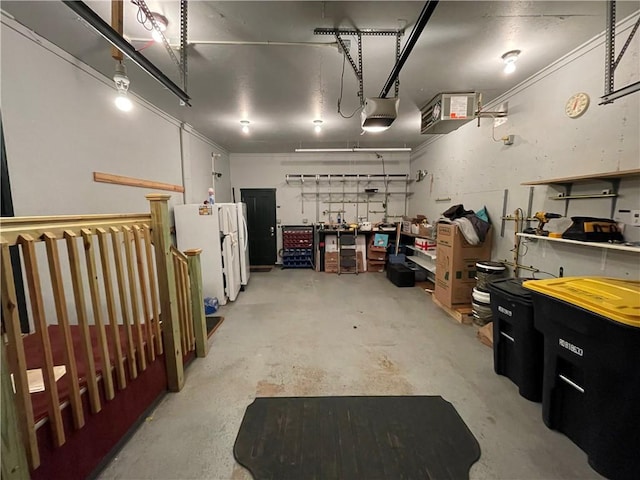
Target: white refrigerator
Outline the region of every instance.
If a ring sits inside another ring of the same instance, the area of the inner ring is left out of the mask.
[[[240,282],[239,265],[236,269],[233,264],[239,264],[237,249],[238,241],[237,218],[233,221],[234,209],[227,207],[222,204],[206,205],[202,204],[175,205],[174,211],[177,245],[181,251],[194,248],[202,249],[201,260],[203,291],[203,297],[217,297],[220,305],[226,304],[228,299],[234,301],[240,290]]]

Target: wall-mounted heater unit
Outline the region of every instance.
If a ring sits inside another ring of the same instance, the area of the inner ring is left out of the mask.
[[[445,134],[455,130],[466,123],[474,119],[475,112],[477,109],[479,94],[474,92],[464,92],[462,93],[440,93],[428,102],[421,110],[421,134]]]

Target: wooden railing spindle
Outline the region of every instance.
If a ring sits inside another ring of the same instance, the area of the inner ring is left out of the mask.
[[[81,348],[85,359],[87,388],[89,393],[90,406],[92,413],[98,413],[101,409],[101,402],[98,387],[96,370],[91,337],[86,310],[86,306],[77,243],[78,236],[73,231],[65,231],[64,236],[66,241],[76,310],[78,322],[81,334]]]
[[[174,251],[173,254],[173,261],[176,277],[175,281],[177,298],[178,313],[178,317],[180,328],[180,340],[183,353],[184,355],[188,351],[185,339],[184,309],[184,303],[182,287],[182,271],[179,260]]]
[[[158,354],[163,354],[163,346],[160,322],[160,314],[158,296],[158,288],[156,280],[155,269],[153,258],[153,247],[151,241],[151,232],[149,226],[145,224],[143,227],[143,233],[145,244],[145,249],[147,264],[147,270],[149,278],[149,284],[151,295],[151,302],[153,314],[153,318],[152,323],[155,341],[155,346]]]
[[[61,271],[58,247],[58,240],[52,233],[44,233],[43,237],[45,243],[55,306],[58,324],[62,332],[62,336],[64,343],[65,364],[70,386],[70,400],[75,429],[79,429],[85,425],[84,413],[80,394],[80,390],[74,346],[68,318],[67,304]]]
[[[137,225],[133,227],[133,232],[136,255],[136,260],[138,272],[138,278],[140,286],[142,306],[143,306],[144,318],[144,328],[146,336],[146,346],[149,357],[149,361],[155,360],[155,348],[153,338],[153,327],[149,304],[149,291],[148,293],[145,271],[144,256],[142,251],[141,236],[141,228]]]
[[[111,227],[110,229],[116,269],[116,273],[122,318],[127,344],[127,351],[129,371],[130,377],[133,379],[137,378],[137,371],[135,351],[133,342],[129,312],[127,304],[125,279],[122,262],[122,251],[119,238],[119,229],[115,227]]]
[[[26,277],[36,333],[42,347],[44,360],[43,378],[47,395],[49,417],[51,424],[54,445],[59,447],[65,443],[65,436],[59,404],[59,397],[53,369],[53,359],[40,285],[41,287],[34,242],[33,238],[29,235],[19,235],[18,241],[22,246]]]
[[[202,291],[202,276],[200,259],[201,249],[192,249],[184,252],[187,257],[189,273],[190,293],[190,297],[192,317],[194,331],[196,355],[199,357],[206,357],[208,353],[208,342],[206,320],[204,309],[204,303]]]
[[[97,229],[101,263],[107,308],[108,315],[115,355],[114,363],[118,382],[118,388],[121,390],[126,387],[126,376],[124,368],[124,360],[122,354],[122,349],[116,311],[113,289],[113,284],[112,280],[107,239],[108,233],[102,228]]]
[[[131,304],[136,345],[138,363],[140,370],[146,370],[146,358],[141,326],[140,319],[138,296],[137,291],[135,270],[136,266],[133,256],[131,245],[133,241],[132,229],[126,226],[123,229],[126,261],[128,266],[127,270]]]
[[[189,275],[188,263],[183,263],[184,279],[185,297],[185,301],[187,308],[187,314],[186,321],[188,326],[189,340],[189,344],[190,350],[194,350],[195,346],[194,328],[193,319],[191,299],[191,291]]]
[[[3,242],[0,252],[1,258],[1,275],[0,283],[2,302],[2,313],[8,338],[7,349],[8,362],[13,373],[16,392],[15,399],[18,418],[23,420],[18,422],[26,446],[27,460],[32,471],[40,465],[40,458],[36,435],[33,410],[27,376],[27,366],[19,319],[18,302],[15,287],[13,270],[11,262],[9,246]],[[2,408],[6,408],[3,403]]]
[[[85,256],[92,306],[94,320],[100,352],[102,360],[102,379],[105,391],[105,395],[108,400],[114,399],[115,394],[114,389],[111,363],[106,334],[102,314],[94,250],[93,236],[89,229],[82,229],[81,232],[85,252]]]

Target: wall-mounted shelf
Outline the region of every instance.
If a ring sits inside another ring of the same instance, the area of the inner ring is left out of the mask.
[[[527,238],[544,241],[563,243],[583,246],[595,248],[606,249],[630,252],[640,253],[640,247],[629,246],[625,245],[600,242],[588,242],[559,238],[548,237],[535,235],[533,234],[517,233],[517,236]]]
[[[418,252],[434,260],[436,259],[436,252],[434,251],[428,251],[422,250],[413,246],[407,245],[406,248],[408,248],[414,251],[414,252]]]
[[[551,196],[547,198],[554,200],[561,200],[582,199],[605,198],[609,198],[618,197],[618,194],[587,194],[583,195],[577,195]]]
[[[413,256],[411,256],[406,259],[418,265],[426,270],[432,274],[435,274],[436,268],[436,267],[433,261],[424,258]]]
[[[434,238],[432,237],[427,236],[423,235],[415,234],[407,232],[401,231],[400,234],[402,235],[411,237],[416,238],[421,238],[430,240],[434,240]]]
[[[365,210],[367,222],[369,220],[369,213],[376,213],[369,209],[369,204],[382,204],[384,208],[382,212],[384,220],[393,217],[399,217],[403,215],[391,215],[389,211],[389,205],[403,203],[403,209],[396,208],[396,213],[401,210],[406,216],[408,205],[408,198],[414,193],[408,191],[409,185],[413,181],[408,174],[343,174],[285,174],[285,181],[287,185],[300,188],[301,208],[301,214],[305,213],[305,202],[313,201],[315,205],[316,222],[320,221],[321,204],[342,204],[342,212],[346,214],[346,206],[350,204],[355,205],[355,218],[360,219],[359,204],[368,204]],[[379,191],[367,192],[367,189]],[[405,191],[399,191],[402,187]]]
[[[623,178],[627,178],[640,176],[640,169],[632,169],[623,171],[599,173],[599,174],[584,175],[569,177],[523,182],[522,185],[534,186],[537,185],[548,185],[562,188],[563,192],[556,196],[548,197],[553,200],[565,200],[565,211],[564,215],[568,217],[569,200],[576,199],[586,199],[611,198],[611,209],[610,218],[614,218],[616,205],[620,183]],[[596,182],[607,182],[610,187],[605,190],[606,193],[593,194],[571,195],[572,186],[576,183],[594,183]]]
[[[577,176],[543,180],[538,180],[520,183],[523,185],[550,185],[557,184],[559,185],[571,183],[583,183],[598,180],[610,180],[636,176],[640,176],[640,169],[632,169],[629,170],[586,175]]]

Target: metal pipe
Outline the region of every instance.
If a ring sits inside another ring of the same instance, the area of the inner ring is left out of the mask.
[[[158,68],[141,54],[108,24],[82,1],[76,1],[62,0],[66,5],[83,19],[102,36],[126,55],[130,59],[160,83],[182,100],[185,104],[190,106],[190,97],[173,82]]]
[[[429,0],[425,5],[414,27],[407,40],[403,49],[380,94],[380,98],[385,98],[392,87],[414,46],[434,11],[439,1],[437,0]]]

